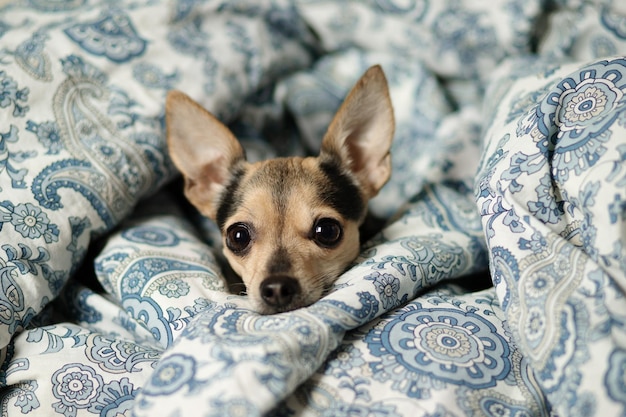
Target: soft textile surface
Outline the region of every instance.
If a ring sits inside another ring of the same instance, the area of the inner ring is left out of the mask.
[[[0,395],[3,415],[271,416],[625,416],[626,409],[626,58],[626,6],[617,2],[512,0],[474,1],[378,1],[23,0],[5,4],[0,10]],[[397,121],[391,181],[370,206],[389,223],[322,300],[304,309],[265,317],[250,310],[245,296],[230,293],[217,259],[220,250],[214,225],[188,208],[173,180],[176,176],[165,148],[163,109],[166,90],[174,88],[185,91],[232,126],[252,158],[316,152],[327,124],[349,88],[368,66],[381,63],[389,80]],[[477,290],[476,278],[489,273],[494,286]]]

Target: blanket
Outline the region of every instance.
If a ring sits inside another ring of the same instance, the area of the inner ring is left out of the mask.
[[[626,9],[623,2],[575,0],[353,0],[122,0],[20,0],[0,2],[0,404],[3,415],[82,416],[450,416],[626,416],[626,56]],[[316,153],[327,125],[353,82],[372,64],[381,64],[389,81],[397,125],[392,151],[393,177],[370,207],[387,225],[363,247],[359,257],[318,302],[293,312],[264,316],[252,311],[243,290],[225,279],[217,227],[186,204],[164,141],[164,97],[169,89],[183,90],[230,126],[253,159]]]

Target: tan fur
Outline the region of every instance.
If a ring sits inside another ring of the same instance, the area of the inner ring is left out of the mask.
[[[339,213],[330,207],[321,204],[310,179],[321,175],[313,158],[302,159],[294,158],[290,160],[281,160],[280,163],[289,165],[291,188],[292,192],[286,196],[286,211],[284,217],[277,216],[278,209],[271,195],[246,178],[242,180],[242,189],[245,199],[224,226],[225,231],[230,225],[240,222],[248,223],[255,226],[256,238],[250,252],[243,257],[237,256],[227,250],[223,253],[238,276],[244,277],[249,296],[254,300],[260,300],[259,288],[262,281],[270,274],[268,270],[274,260],[273,256],[278,247],[282,246],[289,250],[290,267],[281,273],[298,279],[304,291],[294,301],[297,306],[308,305],[320,298],[323,292],[358,254],[359,248],[358,222],[343,220],[344,237],[338,246],[332,249],[321,248],[312,241],[309,236],[313,219],[326,218],[342,219]],[[264,313],[272,312],[268,306],[257,302],[257,309]],[[247,178],[253,177],[261,164],[252,166]]]
[[[224,254],[235,272],[240,275],[257,310],[262,313],[274,313],[309,305],[320,298],[324,290],[345,270],[359,253],[359,225],[363,220],[367,201],[375,196],[391,174],[390,149],[394,128],[393,112],[385,78],[381,68],[376,65],[366,72],[351,91],[337,113],[323,140],[319,158],[280,158],[251,164],[246,161],[241,146],[229,130],[213,116],[181,92],[172,91],[167,96],[166,110],[168,145],[172,159],[185,178],[185,195],[203,214],[217,221],[223,234]],[[341,227],[341,238],[331,245],[321,244],[315,231],[321,219],[327,219]],[[251,237],[244,250],[229,247],[229,231],[231,227],[239,231],[242,224]]]

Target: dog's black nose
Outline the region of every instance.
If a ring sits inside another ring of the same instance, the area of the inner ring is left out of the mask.
[[[300,284],[296,279],[286,276],[273,276],[264,280],[261,284],[260,288],[262,297],[266,304],[279,310],[289,305],[296,295],[300,293]]]

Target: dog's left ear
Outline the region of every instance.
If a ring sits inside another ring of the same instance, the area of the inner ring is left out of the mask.
[[[368,69],[351,90],[334,117],[323,139],[320,155],[322,159],[327,158],[338,159],[343,169],[348,170],[357,179],[366,198],[370,199],[376,195],[388,180],[391,174],[391,161],[390,150],[395,128],[393,109],[388,89],[387,80],[381,67],[377,65]]]

